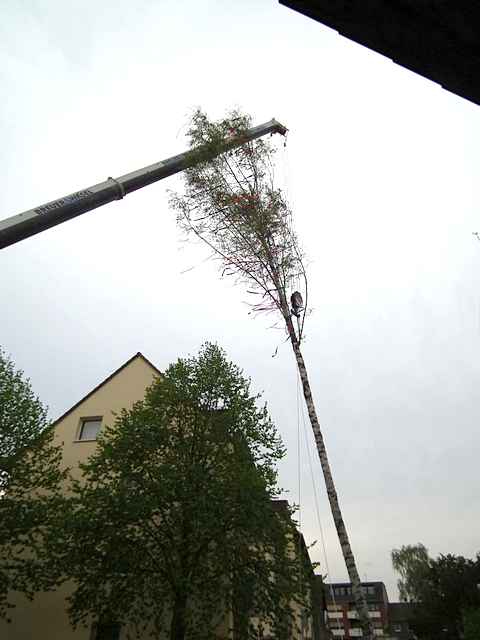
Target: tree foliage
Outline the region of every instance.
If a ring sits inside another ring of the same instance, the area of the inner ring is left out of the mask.
[[[8,610],[13,606],[9,594],[13,591],[21,592],[31,599],[38,590],[52,588],[56,582],[56,576],[45,552],[45,538],[52,518],[61,502],[60,488],[66,472],[60,470],[60,450],[52,445],[52,434],[47,428],[47,413],[39,399],[34,395],[29,381],[25,379],[22,372],[15,370],[14,363],[0,351],[0,458],[1,462],[0,481],[0,617],[8,617]]]
[[[206,344],[197,357],[177,360],[147,391],[144,400],[118,415],[114,424],[106,428],[100,436],[95,454],[82,466],[83,480],[73,482],[50,541],[50,553],[66,579],[74,579],[75,587],[69,601],[69,613],[74,624],[88,623],[91,616],[101,621],[121,623],[132,637],[148,630],[156,637],[165,632],[174,640],[212,637],[227,610],[233,610],[236,638],[255,638],[256,621],[271,628],[277,638],[289,638],[295,621],[291,602],[305,600],[299,579],[298,562],[291,549],[295,533],[289,513],[281,514],[272,501],[278,494],[275,465],[285,452],[265,406],[258,407],[259,397],[250,393],[249,382],[216,345]]]
[[[400,600],[407,602],[419,602],[421,599],[421,588],[425,577],[429,569],[430,559],[426,548],[423,544],[419,543],[415,545],[409,545],[403,546],[399,549],[392,550],[391,555],[393,568],[401,575],[397,583],[400,597]]]
[[[392,551],[394,567],[402,576],[399,587],[403,588],[402,594],[404,598],[416,603],[415,613],[412,625],[421,640],[461,640],[469,627],[476,625],[476,612],[480,606],[480,554],[474,560],[450,554],[440,555],[435,559],[430,558],[424,545],[419,544]]]
[[[283,314],[288,292],[297,289],[299,278],[306,292],[306,275],[302,260],[303,256],[292,226],[291,212],[281,190],[275,187],[273,161],[275,149],[266,139],[256,139],[229,150],[227,141],[232,138],[242,139],[251,124],[251,117],[234,110],[226,119],[212,123],[200,109],[194,115],[188,132],[193,166],[185,171],[185,193],[172,195],[171,204],[177,212],[178,223],[187,234],[193,234],[211,247],[213,257],[221,261],[222,275],[229,275],[246,285],[253,298],[252,307],[257,312],[278,311]],[[211,157],[221,149],[225,152]]]
[[[9,475],[18,460],[29,446],[45,429],[48,423],[47,416],[47,410],[33,392],[29,380],[25,378],[22,371],[16,370],[13,362],[0,348],[0,493],[5,490]]]

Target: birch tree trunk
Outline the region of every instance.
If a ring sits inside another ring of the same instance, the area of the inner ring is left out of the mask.
[[[307,371],[289,308],[285,297],[280,289],[280,305],[292,346],[303,389],[303,393],[308,413],[325,482],[329,502],[340,545],[352,587],[352,591],[363,632],[363,637],[367,640],[374,640],[374,629],[369,614],[366,600],[361,588],[361,583],[355,560],[342,514],[338,497],[332,475],[325,445],[314,403]]]

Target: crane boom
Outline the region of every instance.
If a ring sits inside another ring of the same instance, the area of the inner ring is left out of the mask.
[[[186,169],[197,162],[188,151],[116,178],[109,177],[107,180],[0,221],[0,249],[4,248],[56,225],[115,200],[121,199],[129,193]],[[242,133],[240,137],[233,137],[227,141],[224,148],[211,156],[213,157],[224,151],[241,145],[247,142],[270,133],[286,134],[287,129],[273,118],[268,122],[249,129]]]

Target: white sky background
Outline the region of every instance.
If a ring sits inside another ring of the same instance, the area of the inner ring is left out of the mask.
[[[478,408],[477,391],[480,369],[480,244],[471,234],[480,227],[479,200],[476,187],[480,144],[480,108],[273,1],[215,2],[29,1],[4,3],[0,28],[0,122],[1,218],[186,150],[183,130],[196,105],[218,118],[235,105],[251,113],[256,124],[276,117],[290,129],[286,151],[279,145],[279,174],[290,195],[297,230],[310,262],[311,314],[304,351],[336,482],[362,579],[385,580],[391,599],[397,597],[389,550],[403,544],[423,542],[433,554],[448,552],[472,556],[479,550]],[[182,184],[174,177],[2,251],[0,258],[0,342],[29,377],[55,418],[138,350],[162,368],[177,357],[196,352],[204,340],[217,340],[263,392],[290,453],[281,468],[281,483],[298,501],[295,362],[288,343],[280,346],[277,358],[270,357],[283,338],[280,332],[267,329],[272,320],[248,316],[244,292],[231,281],[220,281],[213,264],[201,264],[205,251],[181,243],[165,190]],[[314,462],[332,580],[347,580],[316,458]],[[308,463],[303,450],[301,477],[302,528],[308,543],[319,537]],[[310,554],[326,571],[319,543]]]

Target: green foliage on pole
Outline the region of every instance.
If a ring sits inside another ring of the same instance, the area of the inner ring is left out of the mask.
[[[74,580],[74,589],[69,599],[69,614],[74,625],[89,624],[92,617],[104,623],[119,623],[133,636],[151,631],[153,638],[165,633],[173,639],[211,638],[229,610],[233,611],[233,626],[237,638],[256,638],[258,619],[278,638],[290,638],[295,619],[292,604],[305,602],[306,580],[301,581],[296,550],[296,534],[289,512],[271,501],[278,496],[276,464],[284,455],[284,448],[265,406],[259,406],[259,396],[252,394],[247,380],[237,366],[228,361],[220,347],[207,343],[196,357],[177,360],[149,388],[144,399],[118,415],[115,422],[99,435],[97,451],[81,467],[84,479],[73,482],[49,543],[50,554],[65,579]]]
[[[238,111],[232,111],[224,120],[210,121],[204,112],[199,110],[194,113],[187,133],[190,145],[190,167],[183,173],[185,189],[183,194],[171,194],[170,204],[176,210],[178,223],[186,234],[195,236],[207,244],[221,264],[222,276],[232,276],[245,285],[251,297],[251,306],[255,312],[283,312],[282,303],[301,281],[307,295],[306,274],[302,260],[303,255],[293,229],[290,208],[281,190],[275,185],[274,170],[275,149],[267,139],[254,139],[231,149],[229,139],[239,141],[251,125],[251,117]]]

